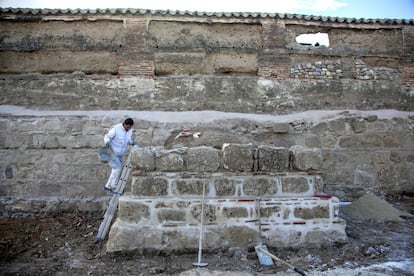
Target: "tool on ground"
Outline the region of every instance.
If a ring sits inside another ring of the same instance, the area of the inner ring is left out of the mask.
[[[109,229],[114,215],[117,209],[118,205],[119,198],[123,193],[125,186],[131,171],[132,167],[130,163],[131,153],[129,153],[127,160],[123,168],[119,179],[117,183],[117,189],[114,191],[108,207],[104,215],[104,218],[99,228],[97,236],[95,241],[103,241]],[[133,147],[138,147],[137,145]]]
[[[190,129],[183,129],[183,131],[178,134],[175,138],[176,141],[178,138],[185,137],[191,137],[198,138],[202,135],[201,134],[200,132],[192,133]]]
[[[204,267],[208,265],[208,263],[202,262],[201,263],[202,255],[202,248],[203,234],[203,230],[204,212],[204,207],[205,189],[205,182],[203,182],[203,186],[202,199],[201,206],[200,223],[200,227],[199,244],[198,257],[198,261],[192,264],[195,266],[200,267]]]
[[[255,247],[256,251],[260,251],[261,252],[269,257],[270,257],[276,261],[277,261],[284,264],[293,270],[297,273],[303,276],[306,276],[306,274],[301,270],[297,268],[291,264],[283,260],[272,254],[265,249],[259,245]]]
[[[256,205],[258,221],[259,232],[258,237],[259,241],[259,245],[258,245],[255,247],[257,256],[258,256],[259,262],[261,265],[267,266],[271,266],[274,264],[272,258],[265,254],[263,254],[263,252],[259,250],[257,250],[258,247],[263,248],[267,251],[267,247],[263,244],[262,240],[261,217],[260,202],[260,198],[256,200]]]

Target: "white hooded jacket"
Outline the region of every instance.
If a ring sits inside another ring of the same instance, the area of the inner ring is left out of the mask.
[[[130,130],[126,131],[122,123],[121,123],[112,127],[108,133],[104,136],[104,143],[110,145],[114,152],[117,156],[122,156],[125,154],[128,144],[133,144],[133,140],[132,142],[131,138],[133,130],[132,127]]]

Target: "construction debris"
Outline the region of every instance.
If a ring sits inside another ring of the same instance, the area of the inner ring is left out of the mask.
[[[355,201],[351,204],[347,206],[342,207],[341,211],[343,215],[350,219],[365,220],[385,221],[386,220],[403,220],[400,216],[412,216],[409,214],[401,211],[395,208],[385,201],[379,198],[373,194],[366,194]]]

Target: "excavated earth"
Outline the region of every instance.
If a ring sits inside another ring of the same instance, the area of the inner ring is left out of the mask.
[[[193,263],[197,261],[197,252],[130,252],[110,253],[105,250],[105,241],[96,243],[95,239],[103,214],[70,213],[51,216],[27,216],[0,218],[0,275],[173,275],[298,275],[281,262],[270,267],[260,266],[253,244],[247,249],[220,248],[213,252],[203,252],[201,261],[209,263],[207,267],[200,268],[194,267]],[[342,211],[342,216],[347,222],[346,232],[348,237],[347,241],[320,248],[304,248],[294,249],[268,248],[274,254],[310,275],[409,275],[414,269],[414,218],[409,215],[414,213],[414,201],[412,197],[400,197],[389,202],[391,208],[399,209],[408,213],[397,218],[386,218],[382,220],[353,216],[351,212]]]

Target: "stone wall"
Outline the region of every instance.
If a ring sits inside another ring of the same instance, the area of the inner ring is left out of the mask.
[[[2,104],[76,110],[116,109],[153,110],[214,110],[251,113],[284,114],[312,109],[360,109],[364,110],[388,108],[413,111],[413,79],[414,25],[412,20],[364,20],[264,14],[231,14],[181,13],[139,10],[108,10],[99,12],[75,11],[71,12],[3,9],[0,18],[0,89]],[[299,34],[323,32],[329,35],[330,45],[317,47],[297,44],[295,39]]]
[[[361,20],[278,14],[202,13],[136,10],[77,11],[2,9],[0,16],[0,124],[1,178],[2,213],[34,211],[52,212],[47,200],[52,198],[66,202],[57,209],[70,210],[82,207],[76,203],[90,201],[99,210],[106,199],[100,188],[108,175],[108,168],[96,159],[96,150],[101,144],[104,131],[128,114],[137,121],[138,139],[143,146],[162,147],[168,150],[178,146],[209,146],[219,149],[226,143],[264,145],[290,148],[294,145],[320,149],[322,157],[321,174],[325,180],[325,191],[345,200],[354,198],[367,191],[382,193],[412,193],[413,139],[414,20]],[[326,32],[330,40],[330,47],[297,44],[295,38],[300,34]],[[199,139],[174,139],[185,126],[204,133]],[[27,107],[31,110],[12,112],[12,108]],[[322,113],[332,110],[334,115],[320,118]],[[177,163],[177,170],[188,170]],[[218,112],[205,114],[206,109]],[[199,119],[193,121],[188,116]]]
[[[132,168],[131,191],[120,198],[119,207],[119,215],[110,233],[107,246],[110,251],[145,249],[180,251],[196,250],[199,231],[199,220],[203,217],[203,225],[208,233],[204,249],[211,250],[226,247],[246,247],[258,241],[258,215],[259,211],[263,230],[262,235],[268,245],[281,247],[288,246],[321,246],[345,239],[345,222],[339,218],[339,200],[335,198],[320,198],[316,196],[323,191],[323,179],[316,173],[322,166],[322,155],[320,149],[311,149],[296,145],[290,148],[262,145],[254,146],[250,144],[224,144],[221,149],[205,146],[187,148],[183,147],[170,150],[135,148],[131,151],[131,164]]]
[[[59,210],[100,210],[108,198],[101,189],[109,173],[109,167],[98,160],[97,150],[102,144],[104,134],[111,125],[121,121],[126,115],[135,118],[136,139],[143,147],[157,149],[159,157],[154,162],[153,153],[149,151],[149,157],[141,156],[134,163],[150,171],[156,168],[161,171],[173,171],[177,173],[223,170],[238,171],[242,168],[250,173],[270,167],[275,172],[282,168],[288,172],[297,170],[319,174],[324,181],[323,191],[345,201],[355,199],[369,191],[381,194],[413,194],[414,166],[413,133],[414,121],[413,113],[390,111],[366,112],[341,112],[323,113],[315,111],[301,114],[281,116],[260,115],[243,117],[239,114],[210,112],[198,113],[139,112],[135,111],[123,112],[110,111],[100,112],[89,111],[59,114],[59,111],[42,112],[33,110],[8,111],[14,115],[3,114],[0,119],[0,150],[2,158],[0,162],[1,179],[0,190],[2,201],[1,210],[4,215],[22,212],[53,212]],[[253,149],[266,152],[266,148],[259,145],[288,149],[300,156],[304,148],[309,149],[305,156],[322,157],[311,159],[294,159],[289,162],[277,162],[277,158],[261,162],[246,157],[252,156]],[[164,156],[162,152],[204,146],[220,149],[227,143],[244,144],[243,150],[232,151],[231,146],[221,158],[210,149],[211,160],[204,158],[200,164],[199,153],[190,151],[187,159]],[[194,132],[202,132],[200,138],[186,137],[176,138],[183,128],[189,128]],[[132,189],[129,183],[126,190]],[[299,188],[303,185],[295,182]],[[222,193],[229,194],[226,189]]]

